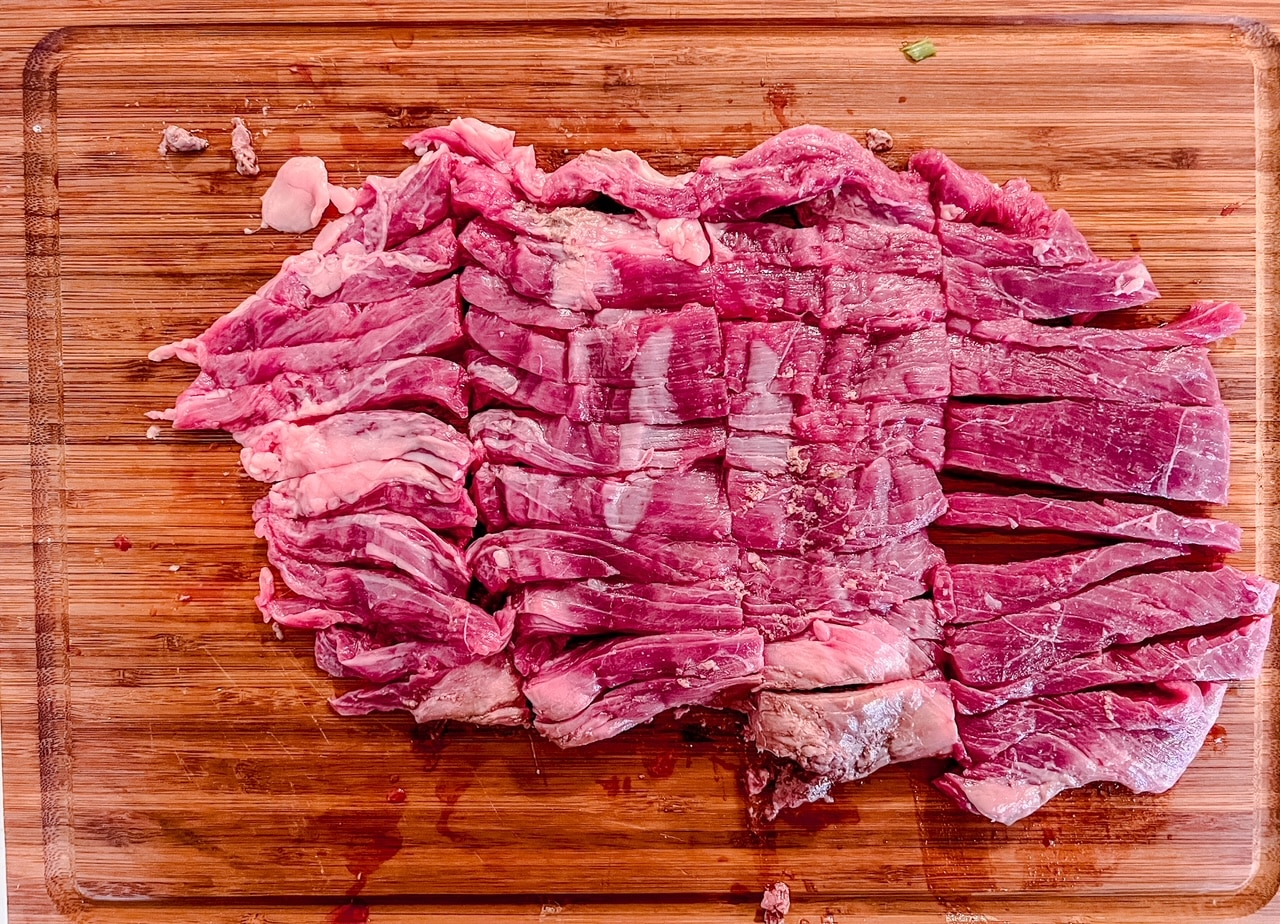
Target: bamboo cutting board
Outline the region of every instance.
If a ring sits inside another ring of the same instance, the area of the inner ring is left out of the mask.
[[[464,912],[582,920],[752,919],[765,884],[789,881],[797,906],[788,920],[1109,921],[1241,919],[1277,891],[1274,657],[1262,682],[1233,690],[1205,749],[1173,792],[1155,798],[1093,788],[1070,794],[1010,830],[955,810],[928,785],[936,765],[889,769],[752,837],[745,828],[740,749],[716,722],[690,715],[564,754],[524,731],[422,733],[397,716],[338,719],[324,703],[336,686],[312,665],[309,634],[272,635],[251,606],[262,549],[253,536],[248,508],[264,489],[238,472],[234,443],[214,434],[146,434],[145,410],[168,406],[192,369],[146,362],[150,347],[198,332],[270,276],[304,241],[251,228],[270,176],[289,155],[320,154],[344,185],[409,164],[399,141],[414,129],[467,113],[517,130],[552,166],[587,147],[631,147],[667,173],[688,169],[706,154],[740,152],[786,126],[814,121],[857,134],[874,125],[894,133],[893,162],[931,145],[998,180],[1021,174],[1073,215],[1098,252],[1117,257],[1139,249],[1165,297],[1146,313],[1155,321],[1201,297],[1233,297],[1250,312],[1250,324],[1213,356],[1233,421],[1233,502],[1219,513],[1245,528],[1246,547],[1231,563],[1275,576],[1273,357],[1278,327],[1268,312],[1273,238],[1277,53],[1266,30],[1213,22],[955,22],[928,26],[939,56],[913,66],[897,49],[920,28],[832,19],[818,25],[787,21],[467,23],[80,28],[48,37],[29,57],[24,91],[27,302],[35,625],[7,638],[36,662],[44,879],[59,921],[390,921]],[[258,132],[262,178],[236,176],[226,149],[232,115]],[[158,158],[156,147],[165,120],[205,130],[213,145],[202,156]],[[22,708],[6,690],[5,723]]]

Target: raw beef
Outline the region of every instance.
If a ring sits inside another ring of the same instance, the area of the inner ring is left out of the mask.
[[[730,576],[737,570],[738,546],[728,543],[670,541],[654,536],[635,535],[622,544],[606,533],[516,528],[488,534],[475,541],[467,550],[468,562],[475,576],[492,592],[502,592],[512,585],[615,577],[630,581],[689,584]]]
[[[946,462],[948,466],[1092,491],[1142,494],[1173,499],[1225,503],[1227,499],[1230,431],[1226,407],[1182,407],[1170,404],[1130,404],[1063,400],[1027,404],[989,405],[949,404],[946,421],[948,436]]]
[[[1201,301],[1192,304],[1182,316],[1163,326],[1116,330],[1104,328],[1080,326],[1046,326],[1018,318],[971,322],[960,318],[952,319],[948,325],[953,331],[981,340],[1014,344],[1035,348],[1078,349],[1094,352],[1148,350],[1164,350],[1209,343],[1232,335],[1244,325],[1245,315],[1238,305],[1228,302]]]
[[[951,395],[1018,398],[1033,397],[1060,397],[1137,403],[1160,402],[1182,405],[1221,405],[1218,386],[1204,346],[1185,347],[1169,350],[1101,351],[1090,348],[1033,348],[1002,342],[988,342],[954,334],[951,339]]]
[[[1018,613],[953,629],[947,647],[954,676],[971,686],[995,686],[1035,675],[1062,661],[1103,650],[1115,644],[1132,644],[1173,632],[1242,617],[1269,614],[1274,603],[1278,585],[1227,566],[1215,571],[1178,571],[1138,574],[1094,587],[1079,594]]]
[[[1158,293],[1140,257],[1096,255],[1071,219],[1017,178],[1000,186],[930,150],[896,172],[849,136],[811,125],[787,130],[737,157],[706,157],[693,172],[668,178],[631,151],[587,151],[549,173],[505,130],[465,117],[410,138],[421,159],[395,177],[369,177],[358,191],[331,185],[318,158],[291,160],[263,200],[268,224],[312,228],[330,202],[343,212],[251,296],[204,332],[151,352],[201,367],[166,418],[178,429],[224,428],[241,444],[244,471],[273,485],[252,509],[267,555],[255,603],[275,631],[312,630],[317,668],[354,686],[331,701],[344,716],[403,709],[417,720],[531,726],[564,748],[604,740],[675,708],[704,707],[743,712],[754,747],[745,772],[753,819],[765,821],[894,761],[956,756],[966,767],[938,784],[965,807],[1011,822],[1063,789],[1101,778],[1148,790],[1167,789],[1186,766],[1221,704],[1222,683],[1257,673],[1269,633],[1276,586],[1231,569],[1188,571],[1242,545],[1238,527],[1142,504],[943,492],[943,465],[1004,479],[1189,502],[1226,500],[1230,426],[1206,345],[1239,330],[1246,317],[1233,303],[1198,302],[1171,325],[1133,329],[1134,316],[1093,317],[1151,301]],[[948,565],[925,531],[934,522],[969,529],[1049,530],[1133,541],[1027,561]]]
[[[771,690],[815,690],[833,687],[878,684],[920,676],[937,665],[936,651],[927,643],[919,643],[885,621],[872,619],[851,627],[815,618],[804,635],[769,643],[764,646],[763,686]]]
[[[730,469],[726,482],[734,538],[746,548],[762,551],[806,551],[812,548],[863,550],[916,532],[935,519],[945,509],[946,501],[933,469],[907,460],[882,457],[865,466],[831,463],[810,468],[803,474],[768,475]]]
[[[1185,550],[1176,546],[1135,543],[1123,543],[1054,557],[993,565],[983,564],[942,565],[934,572],[933,595],[942,622],[952,624],[983,622],[1026,610],[1071,596],[1122,571],[1149,563],[1182,555]]]
[[[716,541],[727,537],[730,529],[729,505],[716,472],[710,469],[632,474],[623,478],[551,474],[517,466],[484,464],[476,473],[471,489],[485,525],[493,531],[511,526],[600,530],[621,543],[634,535],[655,535],[678,540]]]
[[[280,420],[237,433],[235,438],[245,447],[240,454],[242,466],[250,476],[262,481],[279,481],[358,462],[400,459],[419,463],[438,474],[444,482],[462,482],[475,457],[470,442],[452,427],[424,413],[392,410],[383,410],[330,416],[313,423],[300,425]]]
[[[338,714],[352,716],[401,709],[410,712],[418,724],[450,720],[480,725],[515,726],[528,724],[529,712],[520,684],[520,680],[505,653],[474,661],[441,672],[430,672],[379,687],[358,689],[331,699],[330,704]]]
[[[725,452],[726,434],[721,425],[692,423],[679,426],[663,426],[634,423],[613,424],[572,422],[562,417],[547,417],[494,408],[475,415],[470,422],[470,435],[486,459],[492,463],[523,464],[562,474],[619,475],[647,469],[685,469],[702,460],[713,459]]]
[[[729,692],[748,691],[760,682],[759,672],[747,675],[718,674],[708,679],[678,678],[661,678],[629,684],[609,691],[584,710],[568,720],[557,722],[535,721],[534,727],[549,740],[561,747],[578,747],[615,736],[633,727],[650,721],[665,711],[685,706],[710,704]]]
[[[267,515],[256,520],[255,533],[267,542],[269,561],[283,569],[294,561],[318,564],[360,564],[398,570],[424,585],[455,595],[464,595],[470,584],[470,575],[460,551],[414,518],[403,514],[380,511],[376,513],[364,513],[297,520]]]
[[[950,755],[958,751],[960,741],[950,695],[944,682],[908,679],[866,688],[846,691],[789,693],[765,691],[759,694],[749,722],[749,739],[760,750],[796,763],[802,770],[836,783],[862,778],[890,763]]]
[[[335,513],[353,513],[382,510],[414,517],[430,528],[440,530],[465,529],[468,537],[477,520],[477,512],[461,481],[450,481],[419,462],[402,459],[357,462],[322,470],[274,484],[269,493],[254,505],[255,519],[270,514],[287,517],[312,517]]]
[[[764,645],[758,632],[746,629],[730,635],[705,632],[636,636],[589,643],[540,664],[523,686],[538,721],[556,723],[568,720],[585,710],[602,694],[621,686],[666,678],[685,688],[717,682],[725,677],[742,677],[759,673]]]
[[[1152,542],[1188,546],[1203,546],[1227,552],[1238,551],[1241,546],[1241,529],[1230,521],[1184,516],[1153,505],[1117,502],[1109,499],[1099,502],[1067,500],[1021,494],[1007,497],[969,492],[953,492],[948,495],[948,510],[936,521],[939,525],[974,528],[1041,530],[1143,540]]]
[[[468,408],[463,369],[451,361],[433,356],[417,356],[346,368],[332,368],[318,374],[285,372],[266,382],[233,388],[216,387],[203,373],[178,398],[173,409],[151,415],[155,419],[172,420],[175,430],[224,429],[234,432],[279,421],[313,420],[338,413],[386,408],[438,408],[457,418],[466,417]]]
[[[951,684],[958,711],[969,714],[987,712],[1011,701],[1076,692],[1099,687],[1174,680],[1223,681],[1253,678],[1259,674],[1272,626],[1272,616],[1231,620],[1200,635],[1177,636],[1129,645],[1115,646],[1104,651],[1067,660],[1023,680],[986,689],[973,688],[957,682]]]
[[[738,629],[745,624],[739,595],[728,581],[683,585],[586,579],[574,582],[529,585],[515,590],[507,605],[514,612],[517,630],[521,636],[554,635],[583,636],[613,633],[626,634],[671,633],[699,630]]]
[[[1172,787],[1195,756],[1219,713],[1226,687],[1223,683],[1172,682],[1153,686],[1119,688],[1028,700],[1011,704],[981,716],[960,718],[960,736],[967,754],[967,768],[961,773],[946,773],[934,783],[962,807],[1008,825],[1031,814],[1062,791],[1100,781],[1117,782],[1136,792],[1163,792]]]

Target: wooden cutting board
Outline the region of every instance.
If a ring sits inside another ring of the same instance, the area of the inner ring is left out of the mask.
[[[562,752],[524,731],[419,733],[402,717],[336,718],[324,703],[336,684],[313,667],[307,634],[274,638],[250,603],[263,549],[253,537],[248,508],[264,489],[241,474],[229,438],[164,431],[148,440],[144,411],[168,406],[192,370],[145,360],[150,347],[198,332],[269,277],[302,240],[252,229],[268,178],[289,155],[320,154],[345,185],[411,163],[399,141],[414,129],[465,113],[516,129],[551,165],[592,146],[632,147],[668,173],[690,168],[702,155],[739,152],[784,127],[812,121],[857,134],[874,125],[894,133],[893,163],[931,145],[998,180],[1021,174],[1072,214],[1100,254],[1141,252],[1165,297],[1146,314],[1165,319],[1195,298],[1233,297],[1251,313],[1247,327],[1213,354],[1233,422],[1233,503],[1219,513],[1245,528],[1245,548],[1231,563],[1276,577],[1274,357],[1280,332],[1273,314],[1277,61],[1274,38],[1261,28],[1193,18],[1171,22],[990,19],[906,25],[888,20],[599,20],[509,24],[478,16],[450,23],[219,26],[216,14],[183,26],[82,27],[45,38],[26,62],[23,103],[26,298],[0,339],[9,456],[3,503],[16,524],[31,523],[33,544],[9,547],[3,664],[4,773],[15,921],[393,921],[468,914],[561,920],[753,920],[763,886],[784,879],[797,899],[790,921],[1112,921],[1241,919],[1265,905],[1277,889],[1274,657],[1262,682],[1234,688],[1205,749],[1173,792],[1155,798],[1095,787],[1064,796],[1008,830],[957,811],[928,785],[936,765],[887,769],[753,837],[744,824],[741,751],[716,723],[686,715],[580,751]],[[226,146],[232,115],[256,131],[263,177],[235,175]],[[213,144],[203,156],[159,158],[155,148],[166,120],[204,131]],[[938,57],[912,65],[897,51],[900,41],[930,35]]]

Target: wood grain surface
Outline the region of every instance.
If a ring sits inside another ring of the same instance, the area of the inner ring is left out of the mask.
[[[1250,312],[1250,324],[1213,354],[1234,427],[1232,504],[1219,512],[1245,528],[1246,546],[1232,563],[1276,577],[1274,320],[1277,55],[1269,32],[1201,9],[1184,19],[1092,16],[1028,22],[975,7],[970,21],[894,22],[891,10],[800,8],[781,21],[757,5],[714,7],[560,6],[558,21],[505,23],[521,10],[476,8],[425,13],[396,5],[231,11],[194,4],[148,5],[152,17],[188,25],[136,24],[89,5],[48,11],[22,0],[1,14],[0,99],[22,105],[23,123],[0,132],[0,206],[25,208],[25,234],[0,211],[0,364],[3,509],[11,526],[0,562],[0,701],[13,921],[192,922],[404,921],[472,916],[534,920],[754,920],[762,887],[782,878],[796,897],[790,921],[1103,921],[1280,919],[1264,908],[1277,888],[1274,656],[1261,683],[1233,689],[1211,742],[1172,792],[1155,798],[1093,788],[1064,796],[1010,830],[955,810],[927,784],[937,767],[895,768],[838,791],[836,804],[805,808],[759,838],[746,832],[739,747],[715,724],[690,715],[567,754],[523,731],[415,733],[406,718],[338,719],[324,703],[335,683],[313,667],[308,634],[274,638],[250,603],[263,550],[253,537],[248,508],[264,487],[242,476],[229,438],[167,431],[149,441],[143,411],[167,406],[192,369],[146,362],[151,346],[200,332],[305,245],[289,235],[247,233],[273,170],[295,153],[320,154],[342,184],[410,163],[399,141],[414,129],[467,113],[516,129],[552,165],[590,146],[632,147],[664,171],[685,170],[706,154],[739,152],[786,126],[812,121],[857,134],[875,125],[895,135],[894,163],[930,145],[999,180],[1021,174],[1072,214],[1100,254],[1141,252],[1165,297],[1143,315],[1165,319],[1195,298],[1233,297]],[[262,178],[235,175],[227,146],[232,115],[257,132]],[[159,157],[155,150],[165,121],[205,130],[213,145],[198,157]],[[939,56],[913,66],[897,51],[900,40],[933,37]],[[40,17],[85,25],[41,39]]]

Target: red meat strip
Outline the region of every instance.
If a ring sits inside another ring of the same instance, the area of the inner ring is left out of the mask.
[[[861,403],[817,399],[802,403],[800,411],[791,421],[791,431],[802,441],[816,443],[836,443],[848,445],[866,442],[879,448],[883,454],[906,453],[931,461],[935,468],[941,466],[944,434],[942,408],[936,403],[909,403],[885,402]]]
[[[1272,616],[1231,621],[1200,635],[1178,636],[1130,645],[1116,646],[1105,651],[1067,660],[1023,680],[983,690],[956,683],[951,684],[958,711],[968,714],[987,712],[1011,701],[1076,692],[1104,686],[1177,680],[1226,681],[1252,679],[1259,675],[1272,626]]]
[[[734,692],[744,692],[757,685],[760,679],[759,673],[737,676],[718,673],[709,679],[675,678],[666,677],[624,685],[607,692],[590,706],[570,719],[559,722],[535,721],[534,726],[548,740],[562,748],[578,747],[613,737],[633,727],[650,721],[665,711],[682,707],[713,704],[722,696]]]
[[[1225,407],[1184,407],[1168,404],[1128,404],[1063,400],[998,406],[950,404],[947,410],[947,466],[1095,491],[1143,494],[1174,499],[1224,503],[1227,499],[1230,433],[1228,416]]]
[[[236,309],[220,318],[198,337],[181,341],[152,351],[151,358],[159,362],[172,356],[203,366],[207,363],[235,370],[252,366],[255,351],[290,346],[348,340],[397,324],[410,316],[420,317],[423,323],[451,330],[457,327],[457,305],[448,295],[454,283],[449,282],[406,291],[372,304],[355,304],[342,301],[330,301],[314,307],[274,302],[256,295],[249,298]]]
[[[471,419],[470,434],[485,459],[493,463],[525,464],[551,472],[566,474],[623,474],[646,469],[684,469],[701,460],[714,458],[724,453],[726,433],[722,426],[710,424],[688,424],[681,426],[658,426],[636,423],[611,424],[571,422],[563,418],[534,416],[503,409],[492,409],[480,413]]]
[[[568,347],[565,341],[531,328],[524,327],[493,314],[472,308],[466,315],[463,326],[471,344],[498,360],[551,382],[566,382]]]
[[[931,197],[941,217],[946,220],[988,226],[1009,233],[1046,237],[1059,236],[1075,242],[1078,248],[1083,242],[1064,212],[1054,213],[1041,195],[1033,191],[1028,183],[1020,178],[1011,179],[1002,186],[998,186],[981,174],[962,168],[939,150],[924,150],[910,157],[909,168],[929,184]]]
[[[601,694],[619,687],[661,679],[670,679],[682,687],[713,683],[725,678],[749,676],[760,672],[764,642],[754,630],[743,630],[732,634],[693,632],[628,637],[586,644],[541,664],[525,681],[524,690],[539,723],[558,723],[572,718],[591,706]]]
[[[797,205],[795,210],[802,224],[808,226],[831,224],[873,224],[910,225],[925,231],[932,231],[936,224],[934,207],[930,200],[928,183],[913,170],[869,169],[864,178],[850,177],[839,187]]]
[[[1152,687],[1131,687],[1028,700],[1011,704],[981,716],[960,718],[961,737],[971,765],[961,773],[948,773],[934,781],[936,786],[963,808],[1007,825],[1031,814],[1062,791],[1101,781],[1117,782],[1136,792],[1165,792],[1177,781],[1198,752],[1220,709],[1227,685],[1219,683],[1172,682]]]
[[[890,425],[867,433],[862,440],[839,441],[834,439],[818,443],[767,433],[731,430],[726,443],[725,463],[734,469],[776,475],[789,472],[802,476],[811,470],[818,471],[829,465],[868,465],[882,457],[907,457],[937,470],[942,464],[944,433],[940,425],[922,424],[916,432],[895,426],[894,420]]]
[[[1237,304],[1227,302],[1200,301],[1192,304],[1183,315],[1166,325],[1122,330],[1082,326],[1045,326],[1019,318],[1011,318],[972,322],[958,318],[950,320],[951,330],[982,340],[1043,349],[1076,349],[1099,352],[1111,351],[1164,350],[1210,343],[1232,335],[1243,326],[1246,316]]]
[[[354,243],[369,253],[395,246],[442,221],[448,213],[450,204],[450,184],[456,158],[446,151],[428,153],[394,178],[369,176],[357,193],[352,211],[327,225],[316,238],[315,248],[321,252],[344,249],[343,245]]]
[[[945,682],[907,679],[860,689],[823,692],[761,692],[750,715],[748,737],[759,750],[794,763],[803,771],[824,781],[814,794],[820,798],[832,784],[863,778],[891,763],[951,755],[960,748],[951,698]]]
[[[396,459],[350,463],[275,483],[267,495],[255,503],[254,516],[312,517],[335,513],[353,513],[382,510],[413,516],[430,528],[438,530],[463,530],[468,539],[477,519],[477,510],[460,483],[441,478],[438,473],[416,461]]]
[[[466,417],[468,408],[464,387],[464,369],[455,363],[435,356],[416,356],[383,362],[329,369],[319,373],[285,372],[266,382],[233,388],[218,388],[203,373],[179,396],[173,409],[148,415],[156,419],[173,420],[175,430],[225,429],[233,432],[278,421],[298,421],[324,417],[338,413],[391,407],[436,407],[456,417]]]
[[[471,355],[467,370],[477,394],[486,400],[509,406],[526,407],[544,414],[565,416],[573,422],[637,423],[662,425],[725,417],[728,411],[728,396],[724,380],[715,376],[666,385],[659,384],[627,388],[592,385],[569,385],[550,381],[484,356]]]
[[[817,387],[819,394],[832,400],[850,402],[891,399],[902,400],[926,400],[946,397],[952,391],[948,365],[948,346],[945,328],[940,325],[929,325],[912,332],[881,340],[871,340],[858,334],[842,334],[828,340],[828,351]]]
[[[1101,351],[1072,348],[1041,349],[952,335],[950,347],[950,370],[951,394],[958,396],[1023,397],[1061,397],[1138,403],[1159,402],[1181,405],[1217,405],[1221,403],[1217,381],[1205,347],[1197,346],[1169,350]]]
[[[367,328],[361,323],[353,336],[321,342],[289,344],[226,354],[209,354],[202,360],[202,370],[216,385],[227,388],[268,381],[279,375],[321,373],[437,351],[456,344],[462,337],[461,315],[456,280],[449,279],[431,288],[429,305],[423,300],[400,300],[386,303],[394,307],[394,312],[373,309],[360,316],[365,321],[377,315],[377,325]]]
[[[330,700],[331,707],[339,714],[347,716],[364,715],[377,711],[407,710],[419,724],[449,720],[479,725],[515,726],[528,724],[529,715],[517,675],[507,654],[499,654],[488,658],[477,660],[443,671],[432,671],[380,687],[355,690]]]
[[[680,585],[587,579],[578,582],[524,586],[515,591],[507,604],[515,615],[517,630],[521,636],[674,633],[698,630],[735,629],[745,625],[738,594],[725,586],[726,582]]]
[[[1278,585],[1227,566],[1215,571],[1176,571],[1135,575],[1088,589],[1080,594],[1008,616],[956,628],[951,633],[948,650],[955,677],[969,685],[987,687],[1005,684],[1035,675],[1064,660],[1102,651],[1115,644],[1135,644],[1161,635],[1231,619],[1269,614],[1275,600]]]
[[[877,684],[916,677],[936,667],[937,651],[929,642],[919,643],[886,621],[873,618],[853,626],[814,620],[803,635],[766,644],[764,648],[763,686],[770,690],[812,690],[834,687]]]
[[[931,217],[922,189],[879,161],[849,136],[817,126],[802,126],[784,131],[738,157],[705,158],[695,173],[670,178],[656,172],[632,152],[593,151],[579,156],[549,175],[537,169],[533,148],[514,146],[514,134],[472,119],[455,119],[450,125],[425,129],[405,142],[421,154],[433,143],[473,157],[510,179],[532,200],[548,205],[581,204],[602,192],[627,207],[661,218],[703,216],[713,220],[756,219],[776,209],[800,203],[827,192],[844,188],[856,191],[861,199],[875,204],[885,218],[916,217],[924,228]]]
[[[360,247],[321,253],[314,249],[286,259],[280,272],[261,288],[258,294],[272,301],[310,307],[332,300],[353,303],[373,303],[401,294],[407,289],[422,287],[445,277],[459,267],[461,256],[453,223],[446,220],[402,245],[400,249],[366,252]]]
[[[897,273],[938,277],[942,270],[942,250],[936,235],[908,224],[826,222],[812,227],[793,228],[771,222],[731,222],[707,225],[707,230],[716,259],[751,260],[767,265],[797,269],[814,268],[830,269],[839,268],[877,273]]]
[[[664,385],[675,393],[685,381],[719,377],[723,374],[723,346],[716,314],[712,308],[690,304],[677,312],[653,314],[645,312],[623,312],[610,318],[607,325],[581,328],[568,334],[568,380],[575,383],[630,387]]]
[[[806,619],[820,618],[833,619],[844,613],[859,616],[869,610],[884,614],[894,605],[927,592],[929,575],[944,562],[942,551],[921,531],[862,552],[844,553],[821,551],[802,556],[744,551],[738,574],[745,588],[743,606],[754,620],[767,614]]]
[[[597,578],[619,578],[630,581],[689,584],[730,576],[737,570],[738,549],[734,544],[674,541],[655,536],[631,536],[624,545],[605,533],[568,532],[550,529],[511,529],[481,537],[467,548],[467,558],[475,576],[491,591],[500,592],[512,585]]]
[[[382,410],[336,415],[306,424],[277,421],[237,433],[237,441],[244,446],[240,458],[246,472],[259,481],[275,481],[298,477],[324,469],[363,461],[401,459],[418,462],[435,472],[445,481],[462,482],[475,456],[471,444],[457,430],[425,413],[408,411]]]
[[[314,648],[317,666],[334,677],[384,683],[416,674],[452,668],[475,659],[459,645],[415,640],[395,641],[365,630],[349,626],[333,625],[316,632]]]
[[[691,182],[697,192],[702,215],[711,221],[757,219],[771,211],[805,202],[825,193],[844,188],[859,190],[865,200],[878,200],[887,215],[898,216],[895,206],[904,206],[907,214],[913,214],[920,200],[919,190],[847,135],[816,126],[806,125],[785,130],[736,158],[720,157],[704,158]]]
[[[1013,317],[1032,319],[1060,318],[1078,314],[1110,311],[1142,305],[1158,297],[1159,293],[1140,257],[1134,256],[1120,261],[1099,260],[1089,263],[1049,268],[1013,266],[987,267],[953,257],[945,260],[943,278],[948,312],[975,320],[986,320]]]
[[[731,322],[723,324],[725,378],[731,393],[766,393],[811,396],[825,356],[825,340],[821,330],[798,321],[775,322]]]
[[[257,518],[254,533],[267,542],[268,560],[285,571],[293,561],[321,564],[358,564],[397,569],[422,584],[450,594],[465,595],[471,578],[461,552],[413,517],[380,511],[375,513],[364,513],[297,520],[268,515]]]
[[[485,463],[477,472],[471,488],[482,518],[491,531],[510,526],[600,530],[622,542],[636,534],[651,534],[679,540],[719,540],[728,536],[730,528],[729,505],[716,472],[707,468],[678,472],[640,472],[621,478],[557,475],[516,466],[496,466]]]
[[[1023,611],[1073,595],[1122,571],[1184,554],[1182,547],[1131,542],[1117,544],[1059,556],[999,564],[958,564],[941,566],[934,573],[933,595],[941,620],[949,624],[966,624],[985,621]]]
[[[497,617],[457,596],[453,596],[411,579],[380,571],[340,567],[324,567],[293,561],[280,570],[286,585],[295,593],[344,615],[332,621],[383,631],[394,628],[408,636],[426,640],[456,641],[475,654],[488,655],[500,651],[509,641],[512,627],[509,621],[500,622]],[[264,593],[260,607],[267,616],[265,604],[270,602],[272,594]]]
[[[971,528],[983,527],[1007,530],[1042,530],[1133,539],[1184,546],[1203,546],[1229,552],[1240,550],[1241,529],[1229,521],[1183,516],[1152,505],[1104,500],[1100,502],[1063,500],[1022,494],[1007,497],[969,492],[955,492],[948,495],[948,510],[937,521],[938,525]]]
[[[811,467],[802,475],[772,475],[730,470],[726,486],[733,519],[733,535],[743,547],[756,550],[802,551],[814,548],[861,550],[916,532],[935,519],[947,505],[934,470],[909,460],[881,458],[863,467],[834,464]]]
[[[467,265],[459,277],[460,293],[465,302],[513,323],[527,327],[554,330],[571,330],[589,323],[590,315],[565,308],[555,308],[542,301],[526,298],[514,292],[502,278],[476,265]]]

